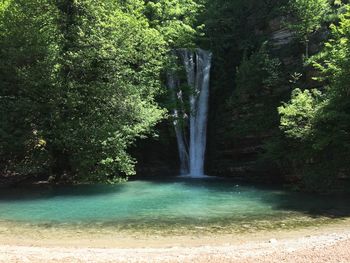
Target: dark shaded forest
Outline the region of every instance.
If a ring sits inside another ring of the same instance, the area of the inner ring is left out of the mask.
[[[103,1],[45,0],[3,0],[0,5],[0,165],[1,181],[10,183],[26,180],[47,180],[53,183],[71,183],[92,182],[115,183],[132,176],[177,174],[178,165],[176,144],[171,115],[172,106],[166,85],[166,72],[174,67],[172,50],[199,47],[213,52],[207,151],[206,156],[206,173],[215,176],[227,176],[247,180],[285,183],[296,189],[308,191],[343,191],[348,189],[350,166],[350,71],[350,7],[347,1],[331,0],[237,0],[233,1],[177,0],[107,0]]]

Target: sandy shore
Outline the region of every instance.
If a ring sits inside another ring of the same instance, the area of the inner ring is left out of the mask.
[[[27,236],[9,235],[3,232],[0,236],[0,262],[10,263],[15,262],[73,262],[199,262],[308,262],[350,262],[350,227],[349,220],[337,224],[287,231],[279,231],[260,232],[244,235],[217,235],[213,234],[194,237],[190,236],[162,237],[158,236],[138,237],[106,236],[102,235],[93,237],[78,233],[75,237],[71,236],[42,236],[36,239]]]

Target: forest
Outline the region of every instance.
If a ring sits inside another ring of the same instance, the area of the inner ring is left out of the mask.
[[[349,190],[350,180],[350,4],[343,0],[138,0],[1,0],[0,8],[0,182],[13,182],[19,180],[48,180],[53,183],[116,183],[136,175],[176,174],[179,163],[173,127],[173,108],[166,82],[167,71],[175,69],[173,50],[202,48],[213,52],[213,62],[211,74],[206,161],[206,175],[233,177],[247,180],[283,183],[296,190],[328,192]],[[183,87],[185,92],[192,93],[190,87]]]

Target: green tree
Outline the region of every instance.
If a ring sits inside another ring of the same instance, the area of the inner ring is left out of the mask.
[[[161,87],[160,75],[167,50],[163,36],[155,29],[150,27],[147,19],[137,10],[129,10],[129,4],[122,5],[115,1],[85,1],[62,0],[53,1],[29,0],[10,1],[1,13],[0,53],[2,58],[0,68],[2,79],[0,97],[2,101],[1,138],[0,154],[7,168],[13,171],[24,173],[50,172],[58,176],[63,174],[76,175],[83,180],[105,180],[124,175],[134,174],[133,166],[135,162],[126,151],[136,138],[146,136],[152,128],[163,116],[164,112],[155,101]],[[39,164],[36,170],[29,169],[28,162]],[[43,156],[45,161],[38,159],[38,155]]]
[[[298,38],[302,41],[305,46],[305,57],[308,58],[309,56],[309,45],[310,35],[321,27],[323,22],[325,21],[326,16],[330,11],[330,5],[328,0],[290,0],[289,7],[288,7],[291,14],[294,19],[292,22],[288,23],[288,27],[295,32]]]
[[[257,96],[263,93],[271,93],[274,87],[276,87],[280,81],[280,68],[281,62],[276,58],[271,58],[267,51],[267,43],[264,43],[260,49],[256,52],[252,54],[248,59],[246,55],[242,59],[241,65],[237,68],[236,77],[236,89],[235,91],[238,96]]]
[[[19,0],[17,1],[7,1],[2,3],[0,14],[0,106],[1,115],[0,122],[0,149],[1,169],[25,174],[36,173],[45,167],[49,166],[50,158],[45,146],[46,142],[43,138],[43,128],[49,121],[58,94],[55,87],[57,71],[56,67],[58,52],[58,33],[54,23],[58,16],[55,8],[46,1],[38,0],[29,1]]]
[[[304,180],[308,182],[310,187],[321,186],[325,189],[336,182],[339,177],[349,175],[350,171],[349,161],[350,155],[350,104],[349,100],[350,92],[349,86],[350,80],[350,8],[347,12],[340,16],[340,24],[331,26],[332,38],[326,43],[322,52],[312,58],[314,65],[320,72],[318,78],[324,85],[321,90],[306,91],[294,90],[291,101],[278,109],[281,115],[281,128],[286,136],[285,140],[295,149],[294,157],[300,161],[296,162],[298,166],[293,166],[294,170],[299,170]]]
[[[150,22],[151,26],[159,31],[163,36],[165,40],[171,48],[182,48],[193,47],[197,37],[201,34],[204,25],[198,24],[197,20],[203,9],[204,0],[149,0],[145,2],[144,13]]]
[[[313,122],[320,107],[322,107],[323,98],[321,92],[315,89],[310,91],[310,90],[301,91],[300,89],[293,90],[290,102],[284,104],[277,109],[281,117],[281,121],[280,126],[281,130],[284,131],[287,136],[291,138],[300,139],[301,141],[309,139],[313,136],[315,128]]]
[[[61,151],[65,152],[67,147],[72,155],[71,159],[79,169],[91,173],[96,166],[103,176],[107,175],[112,176],[115,171],[121,171],[128,175],[133,174],[133,163],[126,151],[135,138],[144,135],[162,116],[163,112],[157,105],[154,100],[160,88],[160,75],[165,48],[165,43],[161,35],[155,30],[150,28],[145,18],[119,10],[119,5],[109,1],[97,4],[92,1],[86,1],[79,3],[74,3],[71,8],[59,7],[64,27],[61,30],[63,36],[62,61],[61,65],[62,89],[69,87],[68,100],[68,105],[60,115],[57,138],[60,134],[65,144]],[[74,10],[68,14],[66,10]]]

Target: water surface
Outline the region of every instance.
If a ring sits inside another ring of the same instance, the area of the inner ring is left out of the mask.
[[[18,188],[1,190],[0,197],[0,221],[24,224],[57,226],[62,225],[78,225],[106,227],[111,226],[122,228],[151,228],[155,229],[164,227],[181,228],[202,228],[209,227],[222,228],[236,226],[247,228],[265,227],[272,222],[285,226],[296,222],[300,224],[321,218],[324,219],[347,216],[349,212],[348,204],[349,198],[333,196],[311,195],[289,192],[276,188],[247,185],[240,185],[233,181],[216,179],[206,180],[176,179],[163,181],[134,181],[117,185],[91,185],[69,186],[39,186],[22,189]]]

